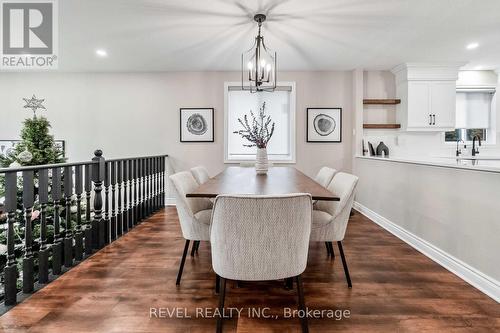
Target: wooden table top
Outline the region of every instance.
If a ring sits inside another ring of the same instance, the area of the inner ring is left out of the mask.
[[[261,195],[300,193],[307,193],[311,194],[313,200],[332,201],[339,201],[340,199],[325,188],[303,173],[292,167],[271,167],[266,175],[257,175],[254,168],[250,167],[228,167],[224,171],[200,186],[193,192],[186,194],[186,197],[200,197],[213,198],[220,194],[238,194]]]

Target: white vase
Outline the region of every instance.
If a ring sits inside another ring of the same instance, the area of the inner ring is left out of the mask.
[[[268,160],[267,149],[265,148],[258,148],[257,150],[256,157],[256,161],[255,165],[256,173],[262,175],[267,174],[268,169],[269,165]]]

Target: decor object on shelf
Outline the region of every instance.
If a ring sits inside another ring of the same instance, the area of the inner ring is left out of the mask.
[[[307,142],[316,142],[337,143],[342,141],[342,108],[307,108]]]
[[[368,144],[370,156],[376,156],[376,153],[372,143],[370,142],[368,142]]]
[[[379,156],[388,157],[389,155],[389,148],[381,141],[377,147],[376,152],[378,157]]]
[[[214,142],[214,108],[180,108],[180,142]]]
[[[232,132],[239,135],[251,143],[243,146],[247,147],[257,147],[256,162],[255,167],[258,174],[266,174],[269,166],[267,151],[267,146],[274,133],[275,127],[275,123],[271,123],[271,119],[270,115],[266,115],[265,112],[266,103],[264,102],[261,107],[257,116],[257,118],[250,109],[250,115],[252,118],[252,122],[250,126],[248,115],[244,115],[243,119],[238,118],[238,121],[244,129]]]
[[[264,42],[264,38],[261,34],[262,23],[266,20],[266,15],[262,14],[255,14],[254,19],[258,24],[258,34],[252,47],[241,55],[241,65],[242,87],[243,90],[249,90],[251,93],[264,91],[271,92],[276,89],[277,65],[277,57],[276,53],[267,48]]]

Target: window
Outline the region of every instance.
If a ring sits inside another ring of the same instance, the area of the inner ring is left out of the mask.
[[[270,115],[273,122],[275,122],[275,132],[267,147],[269,160],[276,163],[295,163],[295,83],[291,82],[286,82],[279,83],[277,89],[273,92],[266,92],[250,93],[249,91],[241,89],[241,83],[225,83],[225,158],[225,163],[250,161],[255,160],[256,147],[245,147],[242,145],[250,143],[233,132],[242,129],[237,118],[242,118],[245,114],[249,114],[251,109],[256,114],[264,102],[266,103],[266,114]]]
[[[477,135],[485,142],[493,140],[488,136],[495,131],[491,131],[492,105],[492,101],[494,93],[494,90],[486,90],[482,91],[472,90],[459,91],[457,92],[456,121],[456,130],[445,132],[445,142],[456,142],[457,140],[472,141],[473,137]]]

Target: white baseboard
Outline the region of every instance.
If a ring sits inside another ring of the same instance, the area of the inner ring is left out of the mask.
[[[453,273],[479,290],[495,300],[496,302],[500,303],[500,282],[486,275],[462,261],[447,253],[419,237],[413,234],[368,208],[355,201],[354,207],[357,211],[417,250],[443,267]]]
[[[166,198],[165,201],[165,206],[175,206],[175,198]]]

